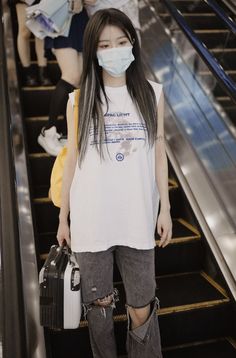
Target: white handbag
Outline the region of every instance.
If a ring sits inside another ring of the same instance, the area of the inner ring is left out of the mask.
[[[67,246],[59,246],[55,245],[51,247],[48,257],[43,266],[39,274],[40,306],[40,322],[42,326],[54,329],[75,329],[79,327],[81,316],[81,300],[80,277],[80,272],[79,267],[74,255]]]

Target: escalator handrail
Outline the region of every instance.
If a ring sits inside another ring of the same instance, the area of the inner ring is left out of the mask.
[[[19,249],[18,214],[16,208],[15,173],[13,163],[13,156],[11,139],[10,116],[7,86],[7,79],[6,60],[4,47],[3,25],[4,19],[1,2],[0,3],[0,18],[3,19],[0,24],[0,106],[1,110],[0,129],[0,141],[1,145],[0,156],[0,257],[0,306],[1,320],[0,318],[0,329],[1,336],[0,341],[0,356],[4,358],[12,357],[17,358],[26,358],[26,341],[25,328],[24,309],[22,289],[22,276]]]
[[[218,17],[223,21],[225,25],[232,33],[236,35],[236,25],[235,23],[225,12],[214,0],[205,0],[205,1],[211,8]]]
[[[171,15],[175,20],[190,42],[197,52],[199,54],[210,70],[220,83],[225,90],[236,104],[236,84],[226,72],[207,48],[203,42],[196,36],[194,32],[187,23],[183,16],[180,12],[173,4],[170,0],[162,0]]]
[[[223,0],[223,1],[228,8],[236,15],[236,2],[235,4],[234,0]]]
[[[1,131],[2,121],[2,115],[0,122],[0,164],[2,157],[2,149],[6,140],[3,135],[8,136],[11,156],[8,162],[12,166],[14,173],[14,177],[10,177],[13,183],[12,193],[14,193],[15,200],[14,207],[17,217],[17,247],[13,250],[9,243],[14,239],[9,237],[9,242],[7,242],[9,235],[4,238],[6,252],[8,255],[12,252],[12,260],[9,264],[10,268],[14,263],[14,258],[13,254],[19,258],[20,266],[16,274],[9,275],[9,282],[12,284],[19,281],[18,276],[21,272],[21,289],[22,297],[21,301],[22,307],[16,312],[23,314],[24,330],[17,326],[17,320],[15,325],[12,329],[8,329],[7,336],[12,353],[6,355],[2,358],[46,358],[46,348],[43,328],[40,324],[39,309],[39,288],[38,281],[37,250],[35,239],[28,173],[28,167],[24,127],[16,65],[17,63],[15,50],[13,29],[15,10],[15,6],[10,9],[8,5],[8,0],[0,0],[2,5],[3,15],[1,16],[2,22],[0,26],[0,34],[5,45],[0,50],[0,55],[5,61],[5,70],[6,76],[4,92],[5,91],[7,118],[7,122],[5,130],[6,134]],[[13,351],[14,350],[16,337],[24,331],[25,340],[23,349],[25,350],[21,356]],[[1,179],[6,189],[8,180],[5,171],[0,171]],[[10,305],[14,296],[14,292],[8,292],[8,300],[6,302]],[[9,317],[8,324],[18,318],[16,313],[14,317],[11,310]],[[6,223],[12,218],[9,212],[9,218],[5,218]],[[8,229],[10,233],[12,228],[9,223]],[[5,199],[5,206],[10,205]],[[10,270],[6,265],[6,271]],[[0,87],[3,81],[0,80]],[[5,196],[4,189],[2,189]]]

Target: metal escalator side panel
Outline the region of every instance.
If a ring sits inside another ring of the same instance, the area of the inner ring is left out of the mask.
[[[158,80],[163,83],[167,107],[165,119],[165,128],[168,145],[190,192],[197,208],[195,213],[198,218],[205,222],[205,235],[233,293],[236,299],[236,266],[235,262],[236,250],[236,209],[235,205],[236,199],[235,189],[236,185],[236,141],[232,134],[213,105],[210,96],[206,94],[188,67],[181,58],[181,54],[177,52],[168,32],[149,6],[143,6],[140,14],[144,30],[142,34],[142,47],[152,80]],[[231,246],[231,251],[221,244],[227,241],[227,247]]]
[[[16,73],[16,59],[14,51],[11,17],[9,8],[5,2],[4,11],[4,36],[5,50],[7,54],[6,59],[6,63],[8,75],[8,93],[10,113],[10,122],[12,139],[13,163],[15,174],[15,188],[17,200],[18,222],[19,244],[19,253],[21,262],[21,266],[23,293],[23,298],[25,319],[26,331],[26,357],[31,358],[46,358],[44,335],[43,329],[39,323],[39,295],[38,274],[32,215],[31,209],[29,185],[27,173],[27,166],[24,142],[24,134],[17,76]]]

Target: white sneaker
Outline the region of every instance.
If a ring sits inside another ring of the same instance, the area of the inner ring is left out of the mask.
[[[59,141],[60,136],[61,135],[57,133],[56,128],[57,127],[53,126],[52,127],[46,130],[44,126],[42,129],[40,135],[39,135],[37,140],[39,144],[47,153],[53,156],[57,156],[61,150],[62,146]]]
[[[62,147],[67,146],[68,141],[66,137],[61,135],[59,139],[59,142]]]

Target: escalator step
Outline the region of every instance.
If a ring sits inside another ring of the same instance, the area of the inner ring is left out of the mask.
[[[214,50],[211,51],[218,61],[226,71],[229,70],[235,69],[236,67],[236,47],[235,48],[233,48],[225,50],[225,51],[220,49],[220,51]],[[235,47],[236,45],[236,43],[235,42]]]
[[[232,345],[228,339],[222,338],[222,339],[203,342],[194,342],[194,343],[179,347],[168,349],[163,349],[163,358],[225,358],[226,356],[229,358],[236,358],[236,348]],[[121,358],[129,358],[126,354],[118,357]]]
[[[233,104],[236,106],[234,102],[231,100],[230,99],[223,88],[222,88],[213,75],[208,72],[204,71],[204,72],[199,71],[198,75],[200,78],[201,82],[206,88],[210,88],[210,89],[213,93],[215,97],[227,97],[228,100],[226,101],[229,102],[230,100],[231,105]],[[233,81],[236,81],[236,76],[235,74],[229,75]]]
[[[193,30],[209,29],[215,29],[215,30],[224,28],[224,26],[222,26],[222,22],[216,15],[212,14],[207,14],[203,13],[198,15],[200,16],[196,16],[196,14],[187,14],[181,13],[184,17],[186,22]],[[173,26],[173,21],[171,16],[165,16],[167,15],[161,16],[160,14],[160,16],[163,20],[167,26]]]
[[[190,345],[186,347],[181,347],[174,349],[164,351],[163,358],[201,358],[199,357],[206,358],[235,358],[236,356],[236,348],[231,344],[229,340],[225,339],[221,339],[214,341],[197,343]]]
[[[22,90],[22,103],[24,110],[24,116],[26,117],[47,116],[49,112],[50,98],[51,100],[52,91],[54,90],[55,86],[50,86],[46,87],[23,87]]]
[[[221,337],[225,335],[230,336],[232,329],[230,325],[230,309],[229,300],[222,289],[216,284],[208,281],[208,276],[203,273],[188,273],[181,275],[171,275],[157,279],[159,287],[158,294],[161,300],[161,308],[159,312],[159,318],[163,347],[166,347],[190,343],[196,341],[213,339]],[[87,327],[87,321],[82,321],[80,329],[58,332],[52,332],[51,336],[52,350],[54,354],[52,358],[63,358],[69,354],[71,358],[90,358],[91,356]],[[125,354],[125,350],[126,330],[127,322],[124,305],[125,301],[123,294],[120,294],[121,300],[114,311],[115,330],[116,334],[117,344],[119,354]],[[78,347],[78,351],[73,350],[69,347]],[[122,287],[118,285],[120,292],[122,292]],[[203,300],[201,294],[205,296],[205,300]],[[175,304],[180,302],[180,307]]]
[[[215,304],[220,304],[224,302],[228,302],[229,300],[225,291],[213,281],[203,272],[189,272],[185,273],[160,276],[157,277],[157,289],[156,293],[160,301],[161,308],[159,314],[162,315],[180,312],[186,309],[203,308],[212,306]],[[122,282],[115,284],[120,294],[120,299],[115,310],[115,315],[120,315],[124,314],[125,300],[125,294]],[[139,283],[137,283],[137,295],[139,288]]]
[[[181,12],[188,13],[194,13],[192,12],[201,13],[208,13],[209,11],[209,6],[203,1],[193,1],[185,0],[187,1],[181,0],[172,0],[173,5],[175,5]],[[152,5],[158,9],[159,11],[159,5],[157,1],[154,1],[152,0]]]
[[[233,335],[232,328],[229,324],[231,316],[231,310],[230,305],[226,303],[222,303],[211,307],[197,308],[199,307],[184,309],[171,314],[159,314],[159,320],[161,333],[162,345],[163,347],[174,346],[178,344],[184,344],[199,340],[205,340],[222,337],[226,334]],[[122,348],[125,346],[127,321],[123,315],[118,322],[117,320],[115,324],[117,335],[118,347]],[[123,351],[119,352],[123,354]]]
[[[225,44],[227,44],[227,48],[234,48],[235,46],[235,37],[231,35],[230,35],[229,31],[225,30],[222,32],[218,32],[216,37],[216,34],[212,32],[198,33],[198,37],[202,40],[209,49],[211,48],[215,48],[219,46],[225,47]]]

